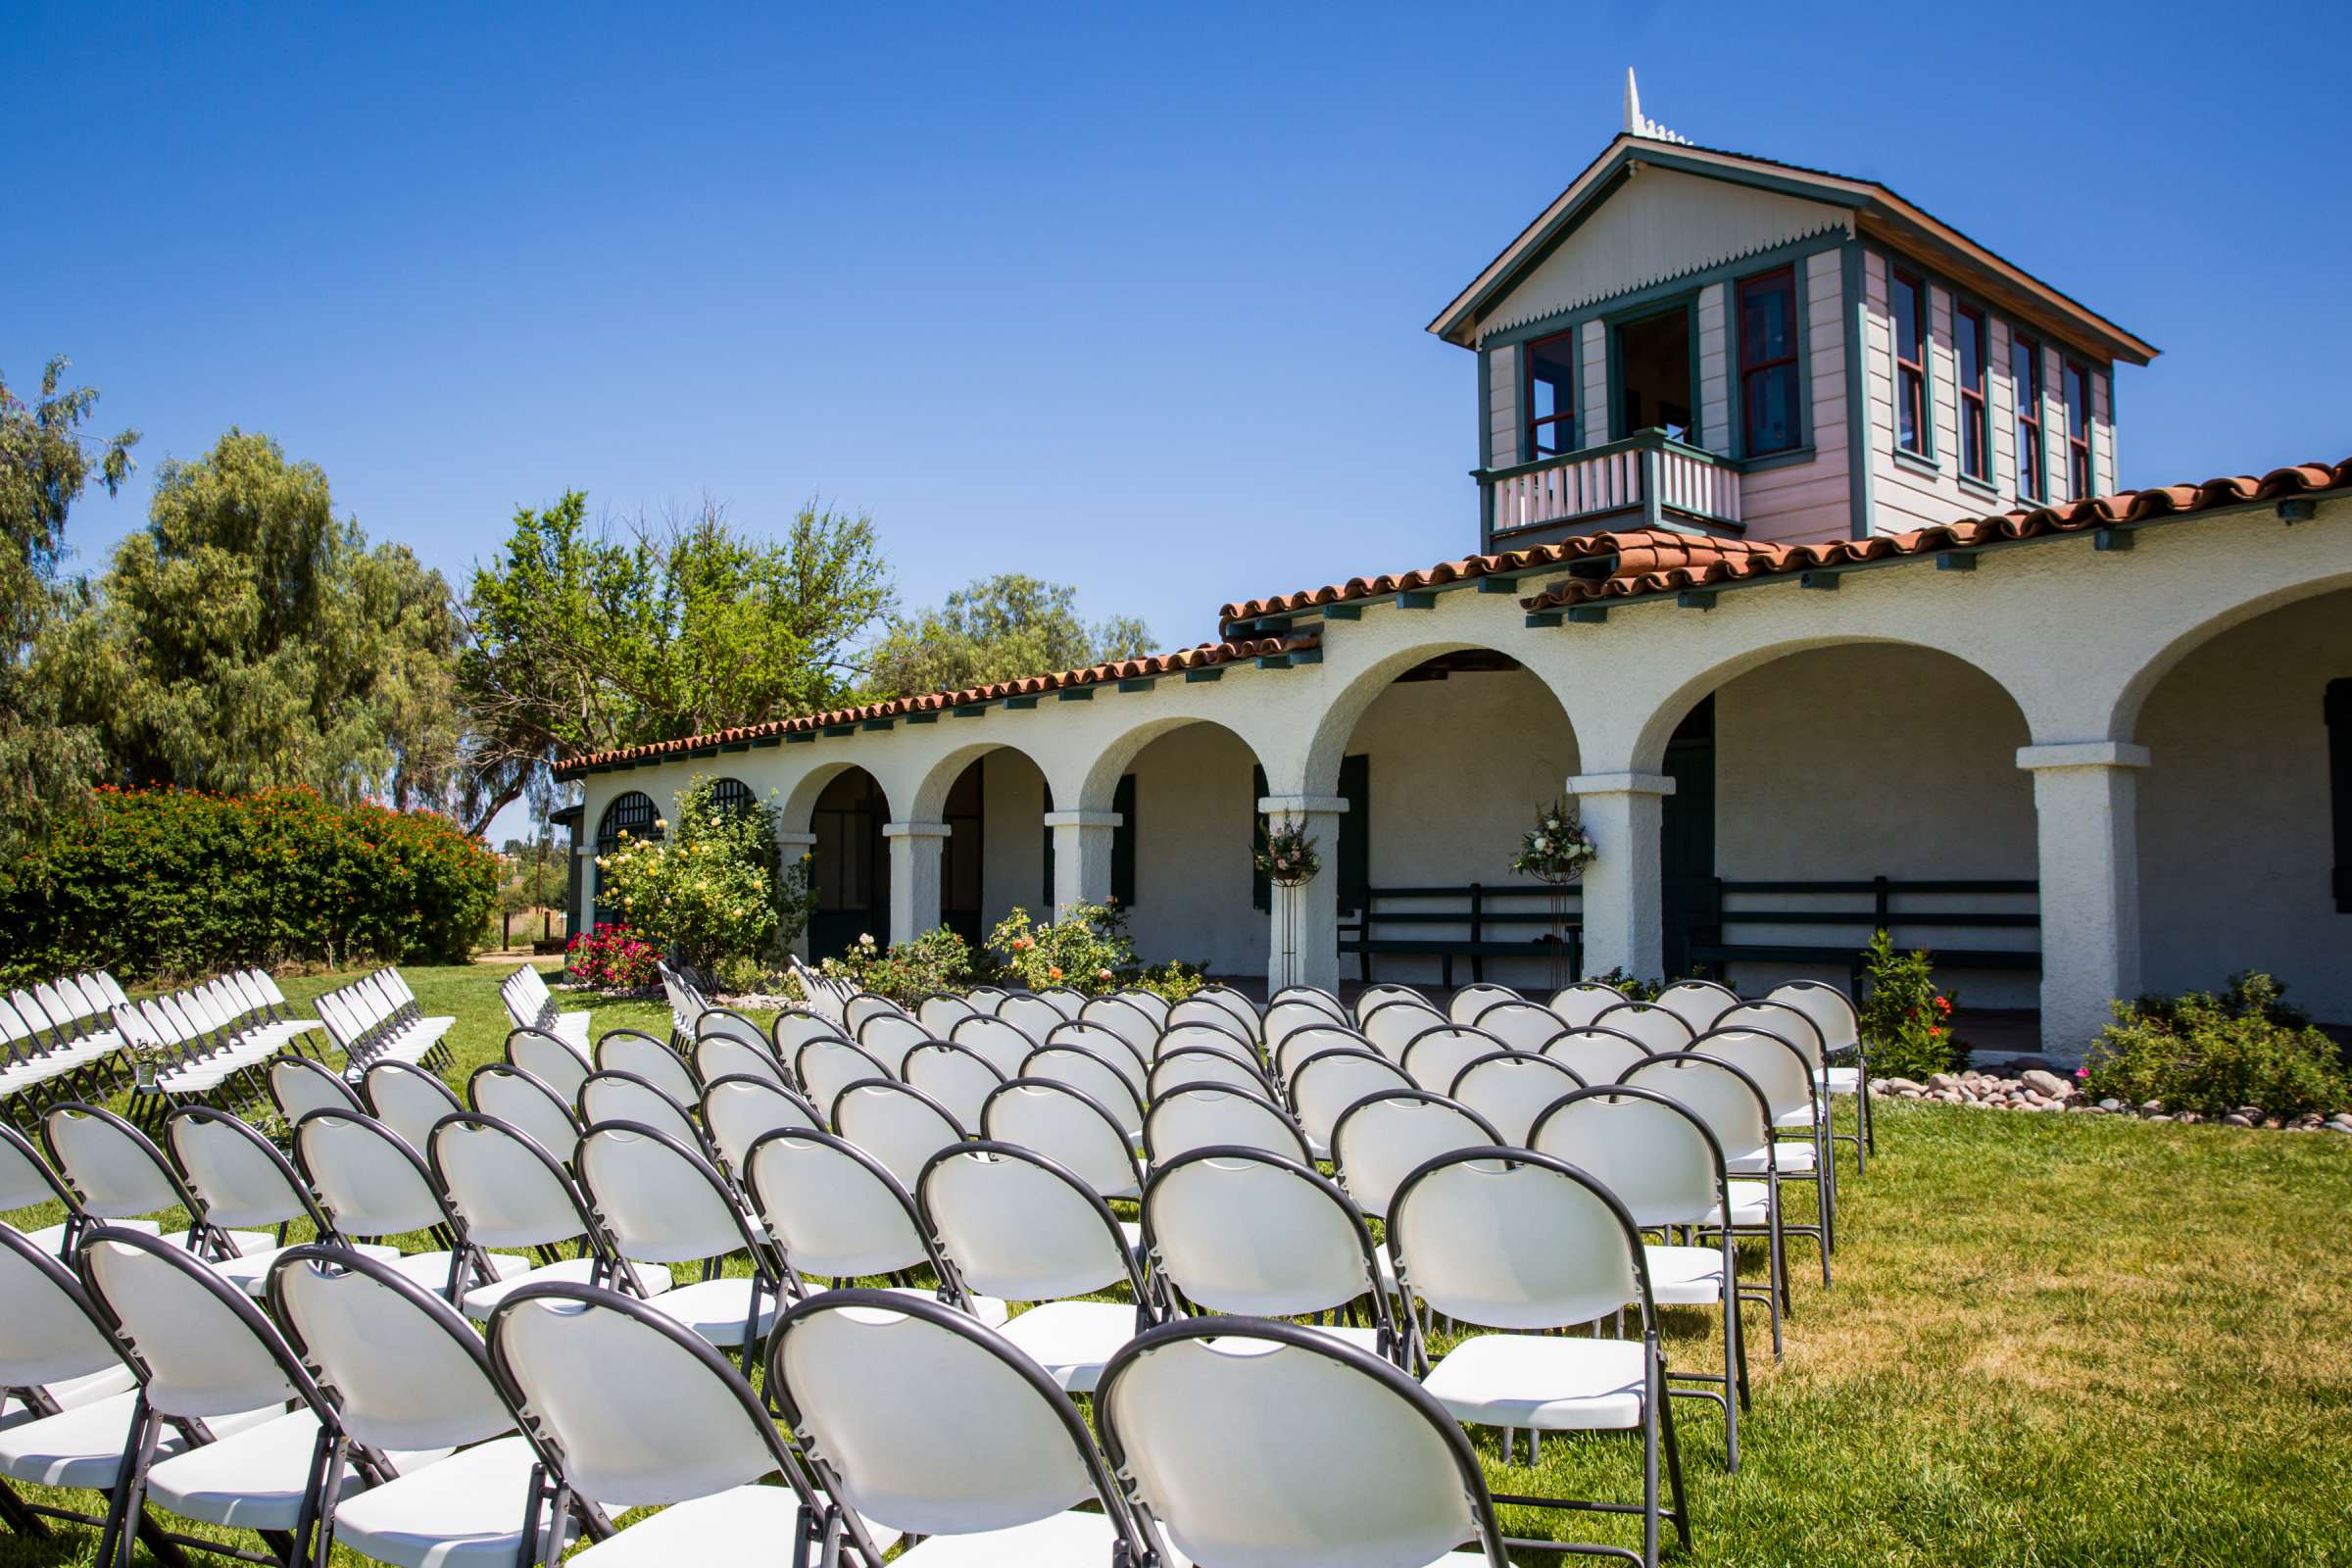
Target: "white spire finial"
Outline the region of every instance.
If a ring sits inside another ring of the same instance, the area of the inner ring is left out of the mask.
[[[1628,65],[1624,100],[1625,133],[1640,138],[1688,145],[1688,139],[1668,129],[1642,113],[1634,69]]]

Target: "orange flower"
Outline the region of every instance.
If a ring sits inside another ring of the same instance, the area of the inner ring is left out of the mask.
[[[1049,968],[1049,977],[1054,980],[1058,980],[1062,978],[1063,971],[1057,966]]]

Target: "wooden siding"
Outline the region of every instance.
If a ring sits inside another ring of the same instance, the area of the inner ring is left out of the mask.
[[[1582,365],[1578,414],[1583,446],[1600,445],[1612,439],[1612,418],[1608,383],[1607,329],[1600,321],[1590,321],[1583,326],[1580,343]]]
[[[1511,292],[1498,301],[1480,326],[1481,336],[1762,251],[1804,236],[1845,228],[1843,210],[1790,196],[1653,167],[1642,168]]]
[[[1708,285],[1698,294],[1697,309],[1699,385],[1696,390],[1699,445],[1722,456],[1731,454],[1730,404],[1730,357],[1734,350],[1728,318],[1729,286],[1721,282]]]
[[[1492,351],[1489,366],[1489,448],[1493,465],[1505,467],[1520,460],[1520,418],[1518,407],[1522,381],[1520,369],[1522,348],[1507,344]]]
[[[1987,406],[1990,426],[1991,481],[2004,504],[2016,496],[2017,434],[2016,429],[2016,391],[2011,362],[2013,336],[2007,320],[1991,316],[1987,327],[1988,354]]]
[[[1834,249],[1808,257],[1804,270],[1805,346],[1810,396],[1806,436],[1815,452],[1812,460],[1747,473],[1741,483],[1742,517],[1747,538],[1808,542],[1850,537],[1852,530],[1845,370],[1845,336],[1840,255]]]

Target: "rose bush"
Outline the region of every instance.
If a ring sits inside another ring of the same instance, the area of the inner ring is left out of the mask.
[[[808,900],[806,858],[781,868],[771,812],[762,807],[720,804],[714,780],[697,776],[678,799],[675,822],[657,821],[662,838],[638,838],[623,832],[616,848],[597,859],[601,906],[619,913],[619,924],[684,964],[707,971],[726,958],[770,956],[791,943],[805,926]]]
[[[1953,1033],[1951,1022],[1957,997],[1939,987],[1934,979],[1931,956],[1923,951],[1896,953],[1887,930],[1878,930],[1865,954],[1866,990],[1859,1005],[1861,1032],[1874,1077],[1900,1077],[1922,1081],[1936,1073],[1956,1071],[1967,1064],[1968,1050]]]
[[[602,991],[637,992],[656,985],[661,951],[628,927],[600,922],[592,931],[575,934],[566,945],[567,972],[573,983]]]

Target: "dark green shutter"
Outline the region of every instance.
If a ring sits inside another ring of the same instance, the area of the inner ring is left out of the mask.
[[[1256,803],[1268,795],[1267,778],[1262,765],[1253,765],[1251,774],[1250,854],[1252,870],[1252,906],[1259,910],[1271,910],[1270,880],[1256,866],[1256,855],[1266,820],[1257,810]]]
[[[1043,891],[1039,906],[1044,911],[1043,922],[1050,923],[1054,919],[1054,884],[1055,857],[1054,846],[1055,830],[1050,826],[1045,829],[1043,856]],[[1050,814],[1054,808],[1050,785],[1045,789],[1044,802],[1045,811]]]
[[[1360,754],[1345,758],[1340,771],[1339,793],[1349,805],[1339,823],[1336,869],[1339,880],[1339,909],[1344,913],[1358,913],[1368,905],[1369,885],[1369,755]]]
[[[1113,832],[1110,876],[1110,894],[1123,906],[1132,907],[1136,901],[1136,779],[1132,773],[1121,776],[1114,793],[1113,808],[1120,816],[1120,822]]]
[[[2334,859],[2332,888],[2336,911],[2352,914],[2352,678],[2330,681],[2326,689],[2324,710],[2328,731]]]

